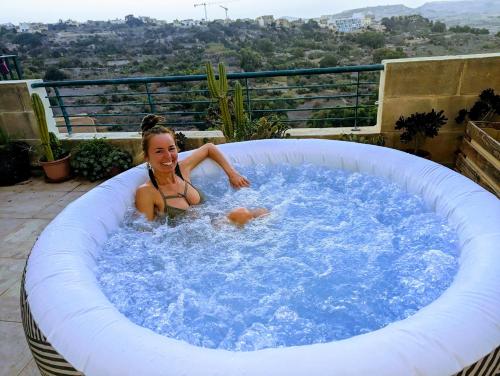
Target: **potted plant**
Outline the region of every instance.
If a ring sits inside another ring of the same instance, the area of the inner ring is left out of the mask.
[[[48,129],[44,107],[39,95],[34,92],[31,97],[34,111],[38,123],[41,141],[41,145],[44,151],[44,155],[39,161],[39,162],[43,169],[48,182],[61,182],[69,179],[71,175],[69,159],[70,159],[70,154],[63,149],[60,141],[54,133],[48,131]]]
[[[424,143],[426,138],[432,138],[438,135],[439,129],[445,124],[448,119],[443,115],[444,111],[442,110],[437,112],[433,109],[429,113],[415,113],[406,118],[402,116],[399,119],[396,123],[395,130],[403,130],[400,136],[401,143],[413,143],[412,149],[406,151],[418,156],[430,159],[430,152],[420,149]]]
[[[84,177],[92,181],[98,180],[111,177],[131,167],[132,167],[132,156],[127,152],[122,150],[111,144],[104,138],[94,138],[94,139],[80,143],[74,153],[71,164],[76,174]]]
[[[490,121],[494,119],[494,117],[500,115],[500,95],[494,93],[494,89],[489,88],[482,91],[479,96],[479,100],[474,103],[470,110],[465,109],[461,109],[458,114],[455,120],[459,124],[463,123],[465,120],[482,121]]]
[[[12,185],[28,179],[31,175],[30,156],[30,148],[28,144],[24,142],[10,140],[7,134],[0,128],[0,186]]]

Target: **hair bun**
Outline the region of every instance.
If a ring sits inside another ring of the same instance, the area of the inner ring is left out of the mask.
[[[150,114],[145,116],[142,120],[141,124],[141,128],[142,134],[143,134],[158,124],[162,119],[161,117],[153,114]]]

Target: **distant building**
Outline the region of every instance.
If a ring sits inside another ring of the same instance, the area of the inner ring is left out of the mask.
[[[201,25],[201,21],[200,20],[186,19],[184,20],[175,20],[173,21],[173,25],[176,27],[185,28],[195,26],[199,26]]]
[[[142,21],[145,24],[156,24],[157,22],[157,20],[153,18],[145,16],[139,16],[138,19]]]
[[[30,32],[31,29],[30,24],[26,23],[19,23],[18,28],[17,28],[19,32]]]
[[[276,18],[275,23],[276,27],[281,28],[289,28],[291,27],[291,23],[287,19],[281,18],[277,19]]]
[[[264,15],[266,16],[261,16],[256,18],[256,20],[257,24],[261,27],[268,27],[272,25],[274,21],[274,17],[271,15]]]
[[[48,30],[48,26],[47,24],[39,23],[20,23],[17,29],[20,33],[21,32],[33,33],[46,31]]]
[[[354,13],[352,17],[346,18],[336,18],[332,15],[324,15],[319,18],[318,23],[320,27],[327,28],[338,31],[343,32],[352,32],[364,29],[372,25],[372,16],[366,16],[361,13]]]
[[[114,20],[110,20],[108,21],[112,24],[118,25],[121,24],[125,24],[125,20],[121,19],[115,19]]]
[[[16,26],[14,24],[10,23],[6,23],[4,24],[0,24],[0,27],[2,27],[8,30],[12,30],[16,29]]]

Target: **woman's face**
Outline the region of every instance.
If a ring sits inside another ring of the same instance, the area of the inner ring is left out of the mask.
[[[150,164],[155,172],[163,172],[167,173],[174,172],[177,164],[178,152],[172,136],[167,133],[163,133],[152,136],[149,140],[149,142],[146,159]]]

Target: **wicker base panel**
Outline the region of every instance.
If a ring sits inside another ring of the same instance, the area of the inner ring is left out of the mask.
[[[20,304],[22,321],[26,338],[34,359],[42,376],[84,376],[84,374],[78,371],[60,355],[57,352],[51,345],[43,334],[39,329],[35,321],[32,317],[25,290],[25,276],[26,268],[24,269],[21,285]]]

